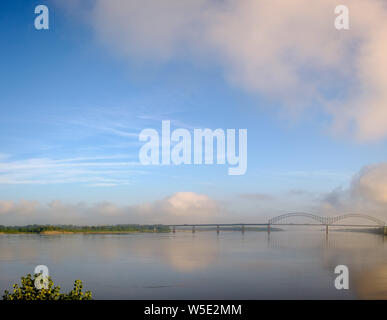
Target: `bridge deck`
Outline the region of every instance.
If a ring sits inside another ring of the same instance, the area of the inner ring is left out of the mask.
[[[193,227],[193,231],[195,227],[217,227],[218,230],[222,225],[222,227],[231,226],[241,226],[244,231],[244,226],[267,226],[269,230],[271,226],[279,225],[286,226],[326,226],[327,229],[329,225],[330,226],[353,227],[385,227],[385,222],[379,219],[366,214],[346,214],[338,216],[321,216],[309,213],[301,212],[294,212],[280,215],[269,219],[267,223],[224,223],[218,224],[214,223],[208,224],[171,224],[167,226],[175,228],[178,227]],[[366,224],[341,224],[340,221],[350,218],[361,218],[376,223],[372,225]],[[301,217],[311,219],[317,221],[314,223],[281,223],[283,220],[295,217]]]
[[[326,226],[326,224],[314,224],[306,223],[302,224],[298,223],[277,223],[273,224],[263,223],[233,223],[229,224],[169,224],[166,226],[173,227],[208,227],[237,226],[292,226]],[[353,224],[328,224],[329,227],[378,227],[380,228],[384,226],[377,225],[373,225]]]

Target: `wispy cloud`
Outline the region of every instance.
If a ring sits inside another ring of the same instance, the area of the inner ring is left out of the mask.
[[[292,171],[276,172],[275,174],[280,176],[301,177],[320,177],[343,178],[347,178],[352,176],[353,172],[341,172],[337,171],[319,170],[294,170]]]
[[[273,196],[268,194],[262,193],[242,193],[244,194],[240,194],[239,197],[246,200],[259,201],[264,201],[273,200]]]
[[[132,177],[147,173],[147,171],[140,168],[141,164],[136,161],[122,161],[129,156],[121,155],[110,155],[106,156],[92,156],[61,159],[39,158],[33,158],[21,160],[0,161],[0,184],[49,184],[72,183],[80,183],[90,185],[116,185],[127,184]],[[111,161],[113,160],[121,160],[119,161]]]
[[[127,131],[123,129],[129,129],[128,127],[118,123],[113,123],[109,126],[91,122],[92,121],[73,120],[68,123],[68,124],[81,126],[93,129],[101,132],[108,133],[115,135],[116,135],[127,138],[138,138],[138,132],[139,134],[138,128],[136,131],[132,129],[131,130],[133,131]]]

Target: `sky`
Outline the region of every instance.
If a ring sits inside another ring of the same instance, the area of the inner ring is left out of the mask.
[[[350,213],[368,213],[387,220],[387,68],[387,4],[380,0],[353,1],[316,0],[312,7],[307,0],[214,1],[194,0],[120,0],[43,0],[39,1],[5,0],[0,13],[0,34],[2,46],[0,53],[0,224],[59,223],[99,224],[103,223],[260,222],[279,214],[296,211],[328,215]],[[161,120],[170,120],[172,129],[248,129],[247,170],[244,175],[232,176],[227,174],[228,164],[149,166],[139,163],[139,150],[143,144],[138,137],[142,129],[151,128],[161,132]],[[336,30],[334,8],[338,3],[349,6],[350,30]],[[39,3],[49,7],[49,30],[36,30],[34,9]]]

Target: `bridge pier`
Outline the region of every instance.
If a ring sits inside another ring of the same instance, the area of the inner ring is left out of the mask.
[[[193,225],[192,228],[192,233],[195,233],[195,225]]]
[[[176,227],[174,225],[173,228],[172,232],[175,233],[176,231]]]
[[[270,233],[270,224],[268,224],[268,229],[267,230],[269,235]]]
[[[221,233],[220,232],[220,227],[221,226],[217,225],[217,234]]]
[[[326,234],[328,234],[328,223],[326,226]]]
[[[245,231],[245,227],[242,223],[242,230],[241,228],[242,233],[243,235]]]

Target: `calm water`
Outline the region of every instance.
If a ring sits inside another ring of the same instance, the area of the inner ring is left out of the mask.
[[[347,232],[331,232],[327,240],[323,231],[292,230],[272,233],[269,238],[266,232],[247,232],[243,235],[237,231],[221,232],[219,236],[213,231],[198,232],[194,235],[189,232],[179,232],[172,234],[80,235],[0,235],[0,290],[10,289],[12,283],[19,282],[20,276],[33,272],[36,265],[43,264],[48,266],[54,281],[64,289],[69,290],[74,279],[83,279],[86,289],[92,290],[96,299],[274,299],[320,299],[387,298],[387,243],[382,235]],[[350,273],[350,290],[335,290],[334,285],[334,267],[340,264],[348,265]]]

